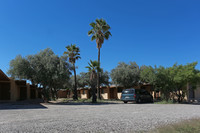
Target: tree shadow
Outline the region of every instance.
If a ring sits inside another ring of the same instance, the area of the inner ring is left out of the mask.
[[[98,102],[94,103],[90,102],[79,102],[73,101],[70,101],[66,102],[51,103],[53,102],[44,103],[44,104],[49,105],[92,105],[96,106],[103,105],[110,105],[113,104],[111,105],[118,104],[123,104],[123,103],[109,102]]]
[[[194,103],[196,102],[191,103],[193,102],[186,102],[188,103],[184,102],[186,103],[181,103],[179,104],[190,105],[200,105],[200,102]]]
[[[46,109],[48,108],[41,104],[42,102],[37,100],[33,101],[35,100],[27,100],[25,101],[8,102],[0,102],[0,110],[10,110],[25,109]]]

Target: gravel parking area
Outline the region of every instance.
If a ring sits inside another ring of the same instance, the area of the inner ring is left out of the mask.
[[[72,105],[74,104],[66,105],[61,105],[51,104],[39,105],[34,104],[28,105],[18,105],[0,104],[0,133],[6,133],[13,132],[11,133],[32,132],[57,133],[64,132],[62,133],[71,132],[124,132],[128,132],[149,131],[149,130],[162,125],[169,124],[183,120],[195,118],[200,118],[200,105],[174,104],[122,104],[108,104],[92,105],[88,104],[80,105],[82,104]]]

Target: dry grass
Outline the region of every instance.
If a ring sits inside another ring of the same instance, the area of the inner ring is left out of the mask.
[[[166,126],[161,127],[150,132],[153,133],[200,133],[200,119],[193,119],[191,120],[187,120],[179,123]]]

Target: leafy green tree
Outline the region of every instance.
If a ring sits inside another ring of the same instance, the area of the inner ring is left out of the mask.
[[[90,72],[84,73],[86,72],[81,72],[81,73],[77,75],[77,87],[79,88],[83,88],[88,86],[90,81],[89,76],[90,78],[89,73]],[[70,86],[74,86],[74,76],[71,76],[71,83],[72,85]]]
[[[11,60],[10,64],[10,68],[8,72],[8,74],[15,78],[20,79],[24,79],[29,80],[31,81],[33,85],[43,87],[43,92],[45,100],[50,98],[49,94],[51,94],[51,98],[56,98],[57,90],[66,87],[66,82],[68,81],[71,74],[69,70],[70,68],[69,64],[64,59],[63,57],[59,57],[56,55],[54,53],[51,49],[45,49],[34,55],[30,55],[24,58],[20,56],[18,56],[13,60]]]
[[[185,96],[185,95],[187,92],[188,91],[186,86],[187,84],[188,83],[189,83],[194,86],[193,89],[197,88],[195,87],[200,79],[199,75],[199,71],[196,69],[195,68],[197,64],[197,62],[192,62],[194,63],[189,63],[186,65],[180,65],[174,64],[173,67],[168,68],[170,69],[170,75],[172,75],[172,79],[174,83],[173,90],[173,91],[178,98],[178,101],[179,103],[182,102]]]
[[[7,73],[12,77],[16,79],[27,79],[31,81],[33,84],[34,80],[34,72],[31,68],[30,66],[30,62],[26,59],[28,58],[25,58],[20,55],[19,55],[14,58],[16,59],[11,60],[10,63],[10,67]]]
[[[109,81],[110,78],[109,73],[108,71],[103,71],[105,70],[101,69],[100,74],[100,86],[109,86],[110,82]]]
[[[77,85],[76,81],[77,83],[76,76],[76,69],[75,65],[76,61],[77,60],[81,58],[80,55],[80,51],[79,46],[78,48],[75,44],[71,45],[73,44],[69,45],[65,48],[67,48],[67,51],[63,53],[66,55],[67,55],[68,58],[70,63],[73,65],[74,77],[74,82],[75,82],[73,94],[74,94],[73,97],[74,100],[78,100],[77,91]]]
[[[141,66],[140,71],[140,78],[141,82],[146,83],[148,83],[155,86],[156,80],[156,72],[155,68],[154,68],[151,66]]]
[[[157,68],[156,69],[156,81],[155,85],[158,90],[161,91],[162,95],[163,93],[163,97],[162,98],[167,101],[170,99],[170,92],[172,92],[174,84],[172,77],[170,73],[170,72],[169,68],[166,68],[162,66],[161,66]]]
[[[90,25],[92,28],[89,32],[88,30],[88,35],[91,36],[92,34],[91,40],[93,40],[91,41],[96,40],[97,47],[98,51],[98,62],[100,66],[100,50],[105,39],[108,40],[111,35],[110,31],[108,30],[110,30],[110,26],[108,25],[104,19],[96,19],[95,22],[90,23]],[[97,95],[99,99],[101,99],[100,92],[100,83],[99,70],[97,73]]]
[[[140,82],[143,83],[147,83],[152,85],[153,86],[153,90],[156,91],[156,83],[157,79],[156,74],[156,69],[151,66],[141,66],[140,69]],[[156,97],[156,93],[154,93],[154,97]]]
[[[97,80],[97,72],[100,71],[99,63],[96,61],[89,60],[91,61],[87,64],[90,65],[85,68],[88,68],[90,75],[90,83],[92,91],[92,102],[95,103],[96,101],[96,88],[97,82],[96,84]]]
[[[123,62],[120,62],[117,67],[111,70],[111,74],[112,82],[117,85],[122,86],[126,88],[134,87],[134,86],[138,85],[139,81],[140,72],[139,67],[135,62],[130,62],[130,64],[127,64]]]
[[[91,87],[90,78],[90,72],[82,72],[78,75],[77,76],[77,86],[78,88]],[[110,82],[109,81],[109,75],[108,71],[103,71],[101,68],[100,75],[101,75],[100,78],[100,85],[103,86],[109,86]],[[74,78],[72,75],[71,80],[72,86],[74,86]]]

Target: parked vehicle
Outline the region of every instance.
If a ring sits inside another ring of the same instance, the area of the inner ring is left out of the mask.
[[[147,91],[143,89],[136,89],[132,88],[130,89],[126,89],[122,91],[121,100],[125,103],[130,102],[134,102],[138,103],[147,102],[153,103],[153,98],[151,94]]]

